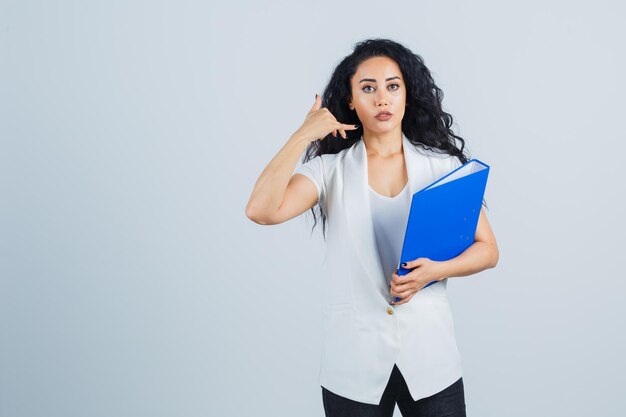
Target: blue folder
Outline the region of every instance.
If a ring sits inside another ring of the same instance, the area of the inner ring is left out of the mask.
[[[403,268],[400,264],[423,257],[436,261],[445,261],[457,256],[474,243],[475,234],[490,167],[477,159],[471,159],[464,164],[415,193],[412,198],[397,274],[401,276],[407,274],[412,270]],[[437,282],[433,281],[427,284],[424,288]],[[400,297],[394,297],[396,301],[401,301]]]

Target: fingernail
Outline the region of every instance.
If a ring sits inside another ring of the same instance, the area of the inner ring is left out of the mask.
[[[406,267],[407,265],[407,263],[402,263],[401,265],[402,267]]]

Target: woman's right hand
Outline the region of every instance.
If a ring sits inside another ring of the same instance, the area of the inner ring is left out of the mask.
[[[348,130],[355,130],[358,128],[356,125],[344,124],[337,121],[330,111],[326,108],[321,108],[321,96],[316,94],[315,103],[307,115],[305,120],[301,126],[296,131],[299,135],[310,140],[311,142],[325,137],[332,132],[333,136],[337,138],[337,130],[341,135],[345,140],[347,137],[345,131]]]

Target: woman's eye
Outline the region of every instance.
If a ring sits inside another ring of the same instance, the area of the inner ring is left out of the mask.
[[[392,89],[394,91],[398,89],[399,88],[399,84],[393,83],[395,84],[390,84],[389,87],[396,87]],[[368,90],[366,89],[370,88],[374,89],[373,88],[372,86],[365,86],[361,89],[364,90],[362,91],[369,92],[373,90]]]

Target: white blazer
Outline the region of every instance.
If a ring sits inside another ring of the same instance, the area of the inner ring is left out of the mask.
[[[369,199],[366,149],[362,140],[336,154],[322,155],[324,197],[321,204],[327,215],[327,230],[326,261],[322,267],[324,283],[323,322],[324,335],[319,376],[320,385],[337,394],[359,402],[379,404],[393,368],[396,363],[407,383],[411,396],[416,400],[432,395],[446,388],[462,376],[461,361],[455,338],[453,319],[446,292],[447,279],[418,291],[408,303],[394,306],[390,304],[391,298],[377,251]],[[411,195],[460,165],[458,158],[417,148],[403,135],[403,145]]]

